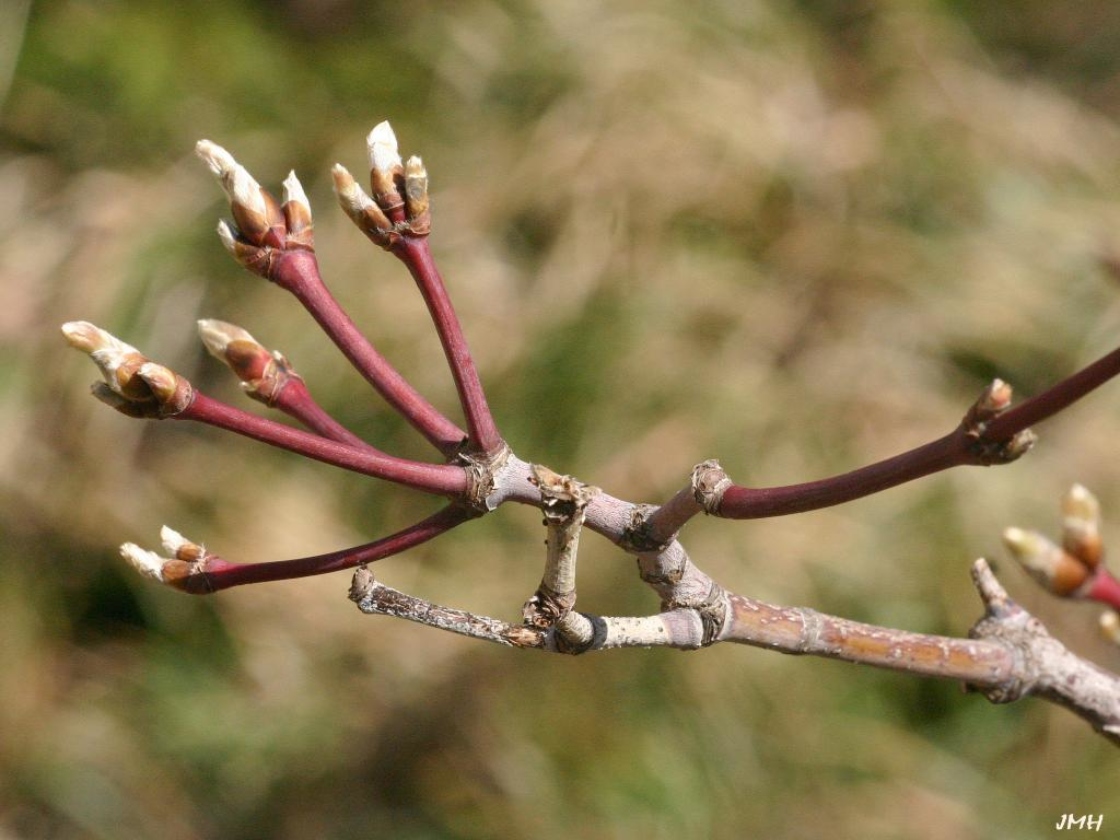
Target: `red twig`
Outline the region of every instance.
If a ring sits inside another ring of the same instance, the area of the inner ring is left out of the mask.
[[[213,592],[239,585],[293,579],[324,574],[352,568],[397,554],[437,537],[471,518],[474,514],[466,508],[449,506],[420,522],[386,537],[359,546],[321,555],[282,561],[241,564],[227,561],[212,555],[205,558],[205,568],[194,576],[184,588],[188,591],[202,593]]]
[[[1047,390],[1002,413],[987,424],[986,437],[991,440],[1007,439],[1017,432],[1045,420],[1069,406],[1120,373],[1120,347],[1074,374],[1059,382]]]
[[[446,356],[466,419],[469,440],[474,450],[492,454],[500,448],[502,440],[497,429],[459,321],[451,302],[442,278],[432,258],[427,237],[401,236],[392,250],[409,269],[428,307]]]
[[[1120,582],[1105,567],[1099,567],[1096,572],[1085,597],[1105,604],[1120,612]]]
[[[228,430],[304,456],[356,472],[380,478],[434,494],[458,496],[468,489],[467,473],[458,466],[427,464],[393,457],[365,445],[360,448],[335,441],[246,412],[202,394],[196,394],[192,403],[173,418],[194,420]]]
[[[837,476],[805,483],[767,488],[748,488],[733,484],[724,493],[716,515],[736,519],[764,518],[792,514],[831,506],[876,493],[896,485],[955,466],[971,462],[964,447],[965,434],[959,429],[939,439],[888,459]]]
[[[1056,414],[1120,373],[1120,348],[1037,395],[973,426],[975,408],[953,432],[937,440],[871,465],[836,476],[811,482],[770,488],[748,488],[732,484],[724,493],[715,513],[725,518],[740,519],[774,517],[827,507],[863,497],[948,468],[964,465],[985,465],[1001,462],[998,451],[1031,426]]]
[[[355,447],[372,449],[373,447],[341,424],[314,400],[302,379],[293,376],[277,394],[272,404],[278,409],[297,420],[316,433],[329,439]]]
[[[405,418],[444,455],[451,456],[458,451],[466,435],[457,425],[450,421],[413,388],[361,333],[331,294],[322,280],[314,255],[305,251],[289,251],[278,254],[269,272],[269,279],[293,294],[315,319],[353,365],[391,406]]]

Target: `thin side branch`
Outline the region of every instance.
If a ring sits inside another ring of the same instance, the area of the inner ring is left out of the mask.
[[[457,497],[465,495],[470,485],[466,471],[459,466],[427,464],[394,457],[366,446],[356,447],[341,443],[246,412],[202,394],[196,394],[190,406],[175,415],[175,419],[194,420],[223,429],[345,469],[383,479],[429,493]]]
[[[474,450],[486,453],[496,452],[501,446],[502,441],[486,399],[484,391],[461,326],[449,297],[444,283],[433,260],[427,237],[402,236],[392,250],[405,264],[415,280],[429,310],[445,353],[466,419],[469,442]]]
[[[351,363],[385,400],[444,455],[450,457],[459,451],[468,435],[433,406],[384,358],[358,329],[328,290],[319,273],[316,260],[308,252],[288,252],[277,259],[269,278],[295,296]]]
[[[162,529],[163,543],[170,556],[163,557],[130,543],[121,546],[121,553],[141,573],[188,594],[209,594],[239,585],[294,579],[353,568],[397,554],[440,536],[475,515],[469,508],[451,505],[415,524],[393,534],[359,546],[325,554],[289,560],[253,563],[239,563],[228,561],[167,528]]]
[[[774,488],[750,488],[732,485],[721,491],[719,498],[710,497],[703,502],[709,512],[724,518],[747,519],[787,515],[839,504],[869,495],[956,466],[1006,464],[1018,459],[1032,447],[1035,437],[1026,424],[1036,413],[1019,414],[998,428],[995,424],[1010,413],[1011,388],[996,379],[978,398],[956,429],[941,438],[898,455],[853,471],[822,480]]]

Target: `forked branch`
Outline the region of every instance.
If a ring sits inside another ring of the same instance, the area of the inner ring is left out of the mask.
[[[1069,652],[1008,597],[982,559],[972,569],[987,611],[968,638],[934,636],[854,622],[806,608],[774,606],[725,589],[694,564],[679,536],[699,512],[733,520],[793,514],[857,499],[951,467],[1010,463],[1027,452],[1035,440],[1029,426],[1045,420],[1120,373],[1120,349],[1013,408],[1010,387],[996,379],[947,435],[885,460],[831,478],[779,487],[751,488],[735,484],[714,459],[697,465],[688,484],[660,506],[634,504],[517,457],[499,434],[457,315],[428,245],[431,217],[427,172],[418,156],[402,161],[392,129],[381,122],[368,138],[370,195],[339,165],[333,171],[338,202],[364,235],[405,264],[426,303],[444,351],[466,427],[465,431],[429,402],[373,347],[326,288],[315,257],[310,204],[293,172],[278,203],[222,148],[203,140],[197,148],[228,194],[233,221],[219,224],[220,240],[242,266],[292,293],[380,396],[444,456],[444,464],[396,458],[353,434],[321,407],[285,357],[266,348],[240,327],[209,319],[198,324],[206,347],[236,373],[248,395],[296,420],[305,430],[251,414],[197,392],[189,381],[91,324],[76,322],[63,326],[68,342],[90,355],[103,374],[94,395],[133,418],[192,420],[228,430],[342,468],[443,497],[447,505],[421,521],[362,546],[285,561],[239,563],[227,560],[167,528],[162,535],[166,557],[126,543],[121,552],[143,574],[185,592],[201,594],[250,583],[297,578],[356,567],[350,596],[365,613],[398,617],[501,645],[571,654],[624,647],[668,646],[690,650],[728,641],[785,652],[835,658],[913,674],[958,680],[998,703],[1034,695],[1068,707],[1120,744],[1120,680]],[[548,545],[540,584],[524,606],[520,622],[484,617],[403,593],[377,581],[367,564],[418,546],[508,502],[532,505],[544,513]],[[1120,585],[1103,564],[1097,501],[1077,487],[1064,501],[1061,546],[1023,529],[1009,529],[1004,540],[1032,575],[1053,594],[1120,607]],[[660,605],[649,615],[610,617],[577,611],[577,548],[585,526],[636,558],[639,578],[655,592]],[[1120,628],[1120,618],[1110,611],[1106,623]]]

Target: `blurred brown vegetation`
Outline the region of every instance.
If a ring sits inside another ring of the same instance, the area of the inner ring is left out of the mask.
[[[817,2],[468,0],[453,4],[305,0],[172,4],[143,0],[10,0],[0,10],[0,586],[0,836],[18,838],[692,837],[1031,838],[1048,836],[1062,812],[1104,814],[1106,831],[1120,820],[1116,753],[1073,717],[1034,700],[999,709],[939,682],[726,646],[694,654],[634,651],[566,659],[513,653],[360,614],[345,599],[348,575],[186,598],[138,579],[116,555],[122,540],[153,546],[164,521],[231,559],[277,559],[333,550],[401,526],[431,509],[433,502],[204,429],[127,421],[87,397],[94,369],[61,342],[60,322],[91,319],[232,401],[237,389],[197,347],[195,318],[230,319],[289,355],[330,410],[390,451],[426,456],[422,442],[377,403],[288,297],[239,271],[212,234],[222,196],[190,151],[200,136],[220,142],[272,187],[294,166],[312,198],[323,271],[357,321],[424,392],[450,410],[455,396],[420,301],[400,267],[368,244],[335,209],[327,171],[336,159],[360,171],[368,128],[389,117],[407,153],[422,152],[433,178],[436,247],[503,429],[518,453],[636,500],[661,501],[681,486],[695,461],[715,456],[744,484],[790,483],[849,469],[945,433],[994,374],[1028,395],[1116,345],[1120,330],[1120,129],[1120,16],[1114,3]],[[1059,495],[1076,479],[1097,493],[1120,535],[1120,387],[1111,386],[1040,429],[1038,450],[1010,468],[949,473],[833,510],[761,523],[695,522],[685,535],[695,560],[731,590],[919,631],[964,634],[980,612],[966,569],[978,554],[1002,559],[997,536],[1006,524],[1051,527]],[[387,583],[437,601],[513,618],[539,578],[542,534],[533,512],[505,510],[379,568]],[[580,606],[602,613],[649,612],[657,606],[624,556],[586,539]],[[1115,669],[1120,656],[1094,637],[1095,611],[1051,601],[1001,562],[1003,582],[1075,649]]]

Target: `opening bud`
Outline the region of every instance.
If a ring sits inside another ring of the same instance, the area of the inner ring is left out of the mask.
[[[388,213],[401,206],[402,202],[398,181],[403,175],[402,159],[398,149],[397,139],[388,121],[383,121],[374,127],[367,137],[367,146],[370,165],[370,182],[373,195],[379,206]]]
[[[275,200],[224,148],[207,140],[201,140],[196,145],[196,153],[209,167],[217,177],[229,200],[234,219],[241,237],[253,244],[260,246],[269,245],[282,247],[286,231],[284,216]]]
[[[210,590],[205,577],[205,566],[212,556],[203,547],[188,540],[165,525],[161,530],[161,540],[164,548],[171,556],[165,557],[131,543],[124,543],[120,549],[121,555],[142,575],[188,593],[202,593]]]
[[[310,204],[305,192],[294,171],[291,171],[283,183],[283,203],[281,207],[285,220],[289,241],[309,249],[313,248],[313,240],[312,231],[313,225]]]

